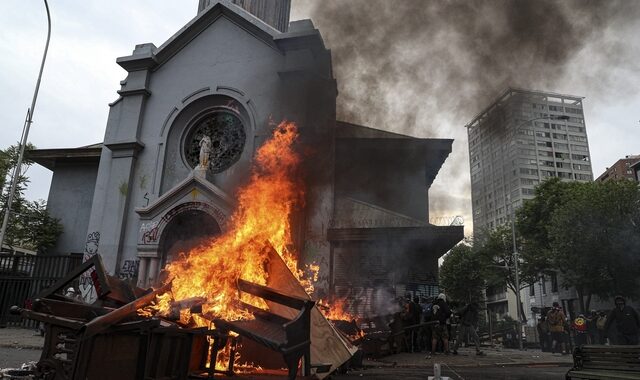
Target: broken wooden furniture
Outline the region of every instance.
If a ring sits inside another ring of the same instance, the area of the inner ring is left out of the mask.
[[[186,329],[156,318],[139,318],[137,310],[151,302],[156,296],[168,290],[170,283],[155,291],[137,288],[126,282],[110,276],[104,271],[100,257],[96,255],[90,260],[75,268],[69,275],[38,295],[33,302],[31,310],[13,306],[11,312],[26,318],[42,322],[45,326],[45,342],[34,378],[39,380],[164,379],[187,379],[190,370],[197,367],[205,352],[201,349],[206,343],[206,336],[195,329]],[[63,295],[64,290],[68,285],[77,285],[78,277],[91,270],[89,278],[95,288],[97,298],[93,304],[87,304]]]
[[[222,332],[234,332],[243,337],[251,340],[270,349],[281,353],[288,368],[289,379],[295,379],[298,371],[300,359],[304,357],[304,363],[303,367],[305,376],[310,375],[310,328],[310,314],[315,302],[310,300],[286,295],[268,287],[256,284],[240,279],[238,283],[238,291],[262,298],[265,300],[297,310],[296,318],[288,319],[245,303],[241,305],[252,314],[256,319],[229,321],[218,319],[214,320],[216,328]]]
[[[566,375],[566,379],[620,379],[631,380],[635,379],[640,380],[640,345],[612,345],[608,346],[602,345],[584,345],[575,348],[573,355],[574,366]]]

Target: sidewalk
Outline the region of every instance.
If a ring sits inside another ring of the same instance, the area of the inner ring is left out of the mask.
[[[43,348],[44,342],[44,337],[38,335],[34,329],[13,328],[7,327],[9,328],[0,328],[0,347],[28,349],[35,349],[39,350]]]
[[[573,362],[572,355],[567,355],[553,354],[536,350],[532,350],[522,351],[515,349],[491,348],[487,347],[483,348],[484,356],[477,356],[475,353],[475,348],[461,348],[458,355],[448,355],[440,354],[435,356],[430,359],[426,359],[427,353],[402,353],[389,356],[374,360],[366,360],[364,365],[377,367],[384,366],[411,367],[432,367],[434,363],[440,363],[455,367],[495,367],[518,366],[571,366]]]

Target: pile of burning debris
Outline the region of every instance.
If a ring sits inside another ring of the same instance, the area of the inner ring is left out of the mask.
[[[229,375],[246,372],[278,373],[278,369],[287,368],[286,377],[295,378],[299,372],[306,376],[312,375],[321,378],[348,362],[357,350],[348,337],[328,323],[308,296],[299,296],[305,292],[270,246],[264,248],[271,251],[272,265],[289,277],[289,285],[298,285],[297,295],[289,289],[286,294],[281,290],[241,280],[237,281],[238,309],[248,314],[242,318],[231,320],[221,319],[203,312],[204,298],[172,300],[169,314],[150,315],[148,311],[163,295],[171,294],[171,281],[156,290],[142,290],[105,273],[100,256],[96,255],[53,286],[37,296],[29,310],[13,306],[12,312],[45,324],[45,343],[41,358],[32,374],[35,379],[57,380],[86,379],[179,379],[196,378],[209,379],[220,373]],[[79,277],[88,271],[98,297],[91,305],[63,295],[64,290],[76,283]],[[209,327],[194,327],[194,323],[184,323],[180,317],[188,312],[192,318],[209,319]],[[243,301],[244,295],[264,300],[269,309],[259,308]],[[238,365],[240,356],[244,362],[253,364]]]

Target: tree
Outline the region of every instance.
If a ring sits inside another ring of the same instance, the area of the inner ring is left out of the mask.
[[[503,225],[488,233],[484,238],[481,244],[476,247],[477,254],[482,262],[485,269],[484,274],[488,287],[502,286],[506,285],[512,292],[516,293],[534,283],[538,275],[537,269],[535,265],[531,265],[526,255],[519,256],[518,269],[519,284],[516,284],[516,278],[512,231],[511,226]],[[523,241],[519,236],[516,241],[518,248],[522,247]],[[520,306],[520,315],[524,317],[525,314],[522,303]]]
[[[446,291],[447,295],[451,298],[457,301],[461,301],[466,303],[473,302],[481,303],[484,299],[484,293],[485,285],[483,264],[480,257],[474,253],[470,246],[464,243],[461,243],[454,247],[445,257],[442,265],[439,270],[440,284]]]
[[[29,182],[26,172],[33,162],[25,158],[18,179],[4,242],[7,246],[24,248],[43,252],[52,247],[62,231],[62,226],[57,219],[51,217],[46,209],[46,203],[42,200],[30,202],[24,198],[24,192]],[[19,152],[18,147],[14,145],[4,150],[0,150],[0,203],[2,207],[0,211],[0,218],[4,218],[4,213],[6,212],[12,177],[15,169]],[[35,149],[34,145],[28,144],[27,150]]]
[[[592,295],[608,297],[620,292],[633,298],[640,296],[636,276],[640,252],[640,211],[640,190],[635,182],[627,181],[587,182],[563,182],[555,178],[544,182],[537,187],[534,199],[525,202],[517,215],[518,234],[523,237],[522,253],[532,270],[544,273],[558,269],[562,275],[564,286],[576,288],[582,312],[589,310]]]
[[[626,180],[601,182],[577,183],[568,188],[566,200],[552,213],[549,236],[552,252],[553,264],[562,272],[565,285],[575,286],[582,312],[588,310],[592,294],[604,298],[620,294],[633,298],[640,297],[640,283],[637,274],[640,269],[640,235],[637,228],[634,224],[640,199],[640,189],[636,183]]]

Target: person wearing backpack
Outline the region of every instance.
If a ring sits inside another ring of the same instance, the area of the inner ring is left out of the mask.
[[[565,323],[566,317],[560,308],[558,302],[553,302],[553,306],[551,310],[547,313],[547,319],[549,326],[549,330],[551,335],[551,339],[552,345],[551,347],[552,353],[555,353],[559,344],[561,346],[560,351],[563,354],[567,354],[564,341]]]

